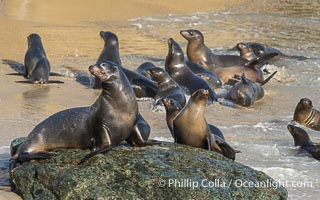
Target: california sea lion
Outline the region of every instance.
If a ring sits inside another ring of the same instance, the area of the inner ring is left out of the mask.
[[[136,72],[148,78],[148,79],[152,79],[151,78],[149,74],[147,74],[146,70],[151,69],[156,67],[153,63],[149,62],[145,62],[141,64],[136,70]]]
[[[91,149],[91,152],[87,158],[104,151],[112,148],[130,137],[134,137],[139,143],[143,143],[142,137],[137,130],[138,105],[134,93],[127,78],[118,65],[111,62],[103,62],[89,67],[89,72],[98,78],[102,81],[102,92],[95,102],[91,106],[74,108],[61,111],[49,117],[36,126],[21,145],[11,159],[16,160],[19,162],[24,162],[31,159],[49,158],[51,155],[48,150],[60,148],[68,148]]]
[[[252,82],[246,78],[245,74],[242,74],[241,79],[241,80],[232,87],[229,93],[229,98],[234,102],[242,106],[248,107],[254,103],[254,102],[263,98],[264,94],[264,89],[263,89],[261,84]]]
[[[190,61],[186,61],[186,65],[190,68],[193,73],[197,75],[208,83],[208,84],[212,89],[216,89],[221,87],[222,85],[222,83],[218,76],[213,73],[212,72],[205,69],[201,66],[198,64],[194,63]]]
[[[173,137],[174,137],[173,130],[173,121],[177,114],[181,111],[183,107],[182,107],[174,100],[167,98],[162,98],[161,101],[164,106],[166,110],[166,119],[167,125]],[[224,136],[220,129],[214,125],[208,124],[210,132],[215,135],[219,137],[224,140],[225,140]]]
[[[301,128],[296,126],[293,124],[289,123],[287,126],[288,129],[294,139],[294,146],[299,146],[303,149],[309,153],[315,158],[318,160],[320,160],[320,144],[318,143],[314,143],[311,141],[309,136],[307,132]]]
[[[203,34],[198,30],[191,29],[189,30],[181,30],[180,33],[188,42],[187,49],[187,56],[189,60],[196,63],[201,65],[202,66],[206,66],[206,68],[225,67],[233,66],[237,65],[241,65],[247,62],[248,62],[248,60],[239,56],[233,55],[216,55],[205,45],[204,38]]]
[[[307,98],[301,98],[295,109],[293,119],[297,122],[305,126],[317,131],[320,131],[320,112],[317,110],[313,108],[313,105],[311,100]]]
[[[171,77],[164,69],[157,67],[149,69],[146,70],[146,71],[152,79],[158,83],[158,89],[156,97],[156,101],[160,100],[162,98],[167,98],[172,99],[177,102],[180,106],[184,107],[186,103],[186,99],[183,90],[179,85],[179,84],[174,81]]]
[[[262,57],[249,61],[239,56],[229,55],[214,55],[210,49],[204,45],[204,38],[201,32],[197,30],[181,30],[181,35],[188,40],[187,53],[189,60],[198,64],[217,75],[223,83],[227,83],[235,75],[241,76],[242,73],[245,73],[247,78],[252,81],[261,83],[264,81],[263,74],[262,70],[260,68],[261,64],[274,57],[278,54],[274,53],[267,54]]]
[[[50,64],[48,59],[47,59],[45,51],[42,43],[41,38],[38,34],[34,33],[32,33],[27,37],[28,45],[24,60],[24,65],[20,63],[14,61],[8,60],[3,60],[4,64],[7,64],[16,71],[18,72],[18,75],[23,75],[25,78],[30,80],[26,81],[17,81],[15,82],[28,83],[38,83],[42,84],[49,83],[64,83],[61,81],[49,81],[49,76],[52,75],[59,75],[56,73],[50,73]]]
[[[191,95],[191,97],[187,104],[176,116],[173,121],[173,129],[174,139],[176,143],[182,144],[189,145],[194,147],[206,149],[218,152],[227,157],[234,160],[236,152],[227,143],[217,136],[211,134],[207,123],[205,117],[206,101],[210,92],[206,90],[200,89]]]
[[[168,46],[169,48],[167,56],[165,62],[165,69],[169,74],[178,84],[184,88],[185,88],[189,91],[190,95],[199,89],[205,89],[209,91],[208,104],[210,104],[215,101],[217,101],[217,98],[215,93],[205,81],[193,73],[186,65],[184,61],[184,54],[180,46],[171,38],[168,41]]]
[[[111,61],[119,65],[126,75],[131,84],[133,88],[137,98],[141,98],[146,97],[154,98],[157,92],[157,84],[140,74],[131,70],[127,69],[122,66],[121,61],[119,54],[119,45],[118,38],[114,33],[101,31],[100,34],[104,41],[104,47],[99,57],[97,62],[107,61]],[[99,79],[95,78],[93,88],[101,88],[101,84],[99,83]]]

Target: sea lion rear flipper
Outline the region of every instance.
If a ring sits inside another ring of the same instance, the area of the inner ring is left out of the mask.
[[[11,60],[5,59],[1,60],[3,61],[3,64],[7,64],[8,65],[20,75],[25,75],[25,66],[21,63]]]
[[[261,83],[262,86],[266,84],[272,77],[273,79],[273,76],[278,72],[276,71],[274,72],[267,78]]]
[[[52,72],[50,72],[50,76],[62,76],[60,73]]]
[[[78,164],[79,165],[83,163],[92,157],[98,154],[103,153],[110,151],[113,147],[114,146],[109,145],[111,146],[108,146],[104,148],[99,149],[91,152],[88,154],[82,159],[81,160]]]
[[[252,68],[258,66],[258,65],[263,63],[268,60],[278,55],[278,53],[268,53],[270,54],[266,54],[261,57],[258,58],[247,62],[248,63],[243,64],[246,66],[244,67],[248,67]]]

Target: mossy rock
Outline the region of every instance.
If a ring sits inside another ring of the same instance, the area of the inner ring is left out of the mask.
[[[26,162],[9,171],[17,192],[25,199],[178,199],[287,199],[287,190],[282,186],[273,187],[277,183],[266,174],[226,158],[219,154],[205,150],[177,144],[164,142],[160,144],[144,147],[130,147],[126,145],[121,145],[104,154],[98,154],[79,166],[79,161],[89,152],[88,150],[62,149],[53,151],[56,155],[49,159]],[[266,185],[259,184],[264,182]]]

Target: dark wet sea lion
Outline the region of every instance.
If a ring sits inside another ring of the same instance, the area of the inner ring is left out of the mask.
[[[174,137],[173,130],[173,121],[177,114],[181,111],[183,107],[182,107],[175,101],[171,99],[167,98],[160,99],[166,110],[166,119],[167,125],[173,137]],[[215,135],[219,137],[224,140],[225,140],[224,136],[220,129],[214,125],[208,124],[210,132]]]
[[[305,126],[317,131],[320,131],[320,112],[317,110],[313,108],[313,105],[311,100],[307,98],[301,98],[295,109],[293,119],[297,122]]]
[[[153,63],[149,62],[145,62],[141,64],[136,70],[136,72],[148,78],[148,79],[152,79],[151,78],[149,74],[147,74],[146,70],[149,69],[155,68],[156,67]]]
[[[157,94],[156,101],[160,100],[162,98],[167,98],[171,99],[175,101],[182,107],[184,107],[186,103],[186,99],[183,90],[179,85],[179,84],[174,81],[171,77],[164,69],[157,67],[149,69],[146,70],[147,74],[151,77],[151,79],[158,83],[158,89]]]
[[[174,139],[177,143],[210,150],[218,152],[227,157],[234,160],[235,158],[235,150],[223,140],[217,136],[211,134],[207,123],[205,117],[206,101],[208,97],[209,93],[207,90],[200,89],[191,95],[191,97],[187,104],[176,116],[173,121],[173,129]]]
[[[134,137],[136,141],[143,137],[136,131],[137,127],[138,105],[133,91],[127,78],[118,65],[111,62],[103,62],[89,67],[89,71],[95,76],[101,79],[102,83],[102,92],[95,102],[91,106],[74,108],[61,111],[49,117],[36,126],[31,132],[11,159],[23,162],[33,159],[48,158],[52,155],[46,151],[59,148],[68,148],[91,149],[91,153],[87,158],[104,151],[112,148],[130,137]],[[143,144],[143,141],[138,142]]]
[[[260,84],[258,83],[254,83],[250,81],[246,78],[245,74],[241,75],[241,80],[232,87],[229,93],[229,98],[234,102],[239,105],[247,107],[251,106],[255,102],[258,100],[262,99],[264,95],[264,90]]]
[[[154,98],[157,92],[157,84],[140,74],[131,70],[127,69],[126,68],[122,66],[120,57],[119,52],[119,45],[118,38],[115,33],[101,31],[100,34],[104,41],[104,46],[102,51],[99,57],[97,62],[107,61],[111,61],[119,65],[126,75],[131,84],[133,88],[137,98],[141,98],[145,97]],[[101,88],[101,84],[100,84],[98,79],[95,78],[93,88]]]
[[[307,132],[301,128],[289,123],[287,126],[288,129],[294,139],[294,146],[299,146],[303,149],[309,153],[315,158],[318,160],[320,160],[320,144],[318,143],[314,143],[311,141],[309,136]]]
[[[49,83],[64,83],[61,81],[49,81],[49,76],[56,75],[59,74],[50,72],[50,64],[48,59],[47,59],[45,51],[42,43],[41,38],[38,34],[32,33],[27,37],[28,45],[24,60],[24,65],[15,61],[9,60],[3,60],[3,63],[8,65],[18,73],[17,75],[22,75],[29,80],[25,81],[15,81],[22,83],[38,83],[42,84]]]
[[[189,60],[195,63],[199,64],[207,69],[211,69],[217,67],[226,67],[238,65],[241,65],[247,62],[248,62],[248,60],[236,55],[215,55],[205,44],[203,34],[198,30],[190,29],[188,30],[181,30],[180,33],[188,42],[187,49],[187,56]]]
[[[169,47],[167,56],[165,62],[165,69],[168,73],[181,87],[186,88],[189,92],[191,94],[200,89],[205,89],[209,91],[208,104],[210,104],[215,101],[217,101],[217,97],[215,93],[205,81],[193,73],[186,65],[184,61],[184,54],[180,46],[171,38],[168,41],[168,47]]]
[[[193,73],[197,75],[201,78],[207,82],[212,89],[220,88],[222,85],[222,83],[218,76],[213,73],[212,72],[205,69],[201,66],[198,64],[194,63],[190,61],[186,61],[186,65],[190,68]]]

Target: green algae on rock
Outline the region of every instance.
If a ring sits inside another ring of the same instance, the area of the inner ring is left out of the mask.
[[[264,173],[228,159],[217,153],[183,145],[164,142],[160,144],[144,147],[130,147],[126,145],[121,145],[104,154],[98,154],[81,165],[76,164],[87,154],[89,150],[67,149],[54,150],[55,155],[50,159],[26,162],[9,171],[17,192],[25,199],[151,199],[179,198],[184,199],[287,199],[287,190],[278,184],[271,178]]]

